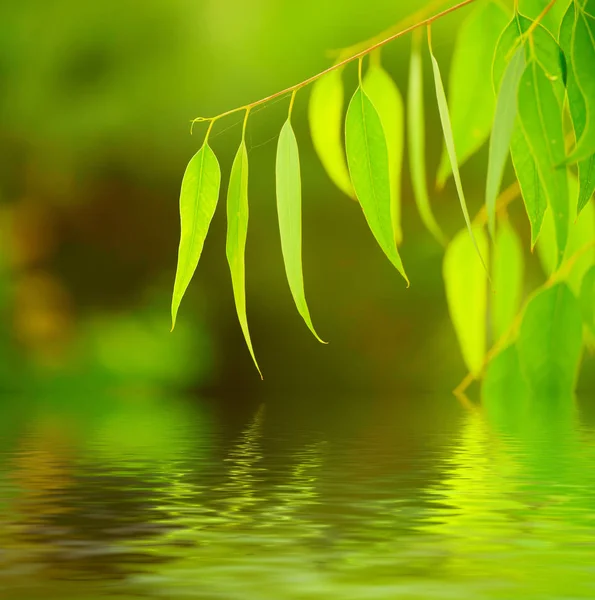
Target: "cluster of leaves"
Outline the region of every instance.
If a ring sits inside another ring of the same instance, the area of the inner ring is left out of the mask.
[[[567,9],[560,24],[544,19],[550,6],[535,20],[515,10],[511,16],[497,0],[478,0],[458,32],[447,95],[428,29],[428,44],[445,146],[436,178],[440,189],[452,174],[466,226],[449,242],[432,214],[426,176],[422,45],[419,30],[413,33],[406,107],[398,87],[381,65],[378,45],[352,58],[359,58],[359,84],[344,115],[343,69],[349,58],[315,79],[308,108],[313,145],[327,173],[340,190],[358,201],[370,230],[388,259],[409,283],[398,249],[403,239],[400,216],[402,165],[406,129],[414,197],[423,223],[441,245],[445,245],[444,276],[450,313],[470,376],[478,378],[489,362],[505,348],[513,348],[528,384],[537,391],[574,387],[583,345],[595,339],[595,210],[591,199],[595,186],[595,0],[565,0]],[[172,309],[174,325],[180,302],[197,266],[207,231],[216,207],[221,179],[219,164],[208,143],[208,132],[204,144],[187,167],[180,200],[182,231]],[[301,256],[301,178],[298,145],[290,120],[297,85],[292,94],[289,114],[279,136],[276,169],[278,217],[287,278],[297,309],[317,339],[305,298]],[[239,320],[255,363],[246,317],[244,257],[248,218],[248,159],[244,138],[250,107],[246,107],[243,138],[232,168],[227,200],[228,224],[227,251]],[[549,279],[524,302],[523,251],[519,235],[507,220],[505,205],[520,188],[530,225],[532,250],[535,245]],[[490,139],[484,210],[472,221],[468,212],[459,167]],[[519,184],[500,194],[509,154]],[[368,53],[370,61],[364,74],[363,56]],[[491,337],[495,343],[490,353],[486,350]]]

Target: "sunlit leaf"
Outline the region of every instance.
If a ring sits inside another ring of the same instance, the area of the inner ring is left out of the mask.
[[[491,0],[478,3],[469,14],[458,30],[449,78],[449,88],[448,103],[454,139],[459,165],[463,164],[486,141],[491,128],[494,111],[494,99],[490,77],[493,55],[500,34],[507,24],[507,14],[499,3]],[[438,187],[442,187],[451,172],[451,167],[448,149],[443,150],[437,178]]]
[[[462,210],[469,234],[486,272],[487,272],[486,264],[474,235],[461,182],[451,124],[445,92],[438,63],[430,48],[430,52],[432,61],[436,95],[446,148],[451,164],[454,179]]]
[[[363,84],[365,92],[378,112],[385,135],[388,153],[390,181],[391,207],[391,213],[395,238],[398,245],[402,240],[401,215],[401,184],[404,135],[404,113],[402,96],[397,86],[385,70],[377,63],[372,63],[366,74]]]
[[[510,146],[514,127],[517,115],[517,97],[520,80],[525,67],[525,57],[523,47],[519,47],[513,56],[505,71],[497,98],[495,114],[490,138],[488,166],[486,185],[486,202],[489,230],[493,238],[495,234],[496,216],[496,203],[503,177],[506,161],[510,151]]]
[[[589,329],[591,336],[595,336],[595,266],[593,266],[585,273],[580,290],[580,303],[584,322]]]
[[[574,3],[568,9],[564,17],[560,31],[560,43],[568,59],[567,63],[568,75],[567,87],[570,112],[572,119],[576,140],[580,139],[585,131],[587,118],[585,100],[576,80],[574,72],[574,46],[572,40],[575,22],[575,12]],[[578,210],[579,214],[595,191],[595,152],[589,157],[578,162],[577,166],[580,184],[577,200]]]
[[[378,243],[391,262],[408,282],[394,237],[391,211],[389,159],[387,144],[381,120],[374,106],[363,89],[359,87],[350,102],[346,119],[346,150],[351,180],[369,226]]]
[[[535,162],[541,183],[548,199],[548,205],[552,211],[556,232],[557,252],[557,263],[561,264],[567,241],[569,213],[567,170],[559,166],[564,160],[564,137],[562,107],[554,89],[554,84],[536,60],[530,60],[522,76],[518,94],[518,102],[519,120],[532,157]]]
[[[342,78],[342,69],[336,69],[316,81],[313,85],[309,105],[309,121],[313,145],[322,164],[330,178],[340,190],[351,197],[355,197],[349,176],[343,145],[343,122],[344,88]]]
[[[522,245],[518,235],[509,222],[504,221],[498,229],[493,248],[492,271],[492,281],[495,292],[491,297],[491,311],[494,339],[497,340],[508,331],[520,309],[523,287],[523,281],[524,261]]]
[[[474,249],[474,244],[467,231],[462,229],[452,240],[447,247],[443,267],[443,274],[449,311],[465,363],[472,374],[478,376],[482,369],[486,350],[487,279],[487,275]],[[474,235],[483,256],[488,256],[488,241],[483,229],[475,228]]]
[[[172,330],[175,325],[177,313],[183,296],[191,280],[199,261],[210,224],[215,211],[218,200],[221,176],[219,164],[215,155],[206,142],[188,164],[183,179],[180,200],[181,232],[177,268],[172,301]]]
[[[566,9],[573,0],[557,0],[544,16],[541,22],[544,27],[553,35],[557,37],[561,22]],[[534,19],[540,16],[551,0],[519,0],[519,12],[529,18]]]
[[[245,143],[243,139],[233,163],[231,172],[227,198],[227,229],[226,252],[231,275],[235,304],[238,317],[245,340],[256,367],[262,378],[262,374],[256,360],[251,340],[247,321],[246,308],[245,279],[245,250],[247,235],[249,210],[248,199],[248,157]]]
[[[594,68],[595,62],[595,14],[588,14],[584,1],[580,2],[576,1],[574,4],[576,15],[574,26],[571,37],[571,47],[570,60],[575,81],[583,97],[585,114],[583,131],[578,138],[576,146],[568,158],[569,161],[579,161],[589,159],[595,152],[595,81]]]
[[[582,322],[580,306],[578,301],[565,283],[559,283],[537,293],[528,304],[524,314],[517,342],[518,353],[522,370],[534,394],[556,395],[573,390],[577,379],[582,343]]]
[[[297,141],[289,118],[282,128],[278,141],[276,163],[276,189],[278,214],[282,251],[286,273],[291,292],[298,311],[311,331],[318,340],[324,343],[314,329],[305,297],[302,264],[302,210],[300,162]]]
[[[411,52],[407,106],[409,163],[410,167],[413,191],[418,210],[423,223],[441,245],[445,245],[446,239],[432,212],[428,194],[426,172],[424,95],[423,90],[423,65],[418,41],[415,37]]]

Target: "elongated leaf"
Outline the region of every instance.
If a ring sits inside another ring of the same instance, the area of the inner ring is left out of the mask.
[[[320,342],[324,343],[314,329],[305,297],[302,265],[301,180],[299,154],[297,142],[291,123],[288,119],[282,128],[278,142],[276,162],[276,186],[277,204],[282,250],[287,278],[292,295],[298,311],[313,334]]]
[[[201,255],[205,240],[218,200],[221,176],[219,164],[215,155],[206,142],[188,164],[183,179],[180,200],[181,232],[177,267],[172,300],[172,331],[175,325],[177,313],[182,299],[196,269]]]
[[[566,9],[573,0],[557,0],[555,3],[545,15],[541,21],[543,25],[552,35],[557,36],[564,13]],[[544,10],[551,0],[519,0],[519,12],[527,17],[531,19],[536,19]]]
[[[520,80],[525,67],[524,48],[519,47],[513,56],[505,71],[497,98],[495,115],[490,139],[487,178],[486,183],[486,204],[489,229],[492,239],[495,235],[496,215],[496,202],[501,186],[506,161],[510,151],[510,146],[517,113],[517,97]]]
[[[462,230],[452,240],[447,247],[443,265],[443,274],[449,311],[466,366],[474,376],[478,376],[482,369],[486,350],[487,286],[487,275],[474,251],[474,245],[466,230]],[[488,241],[483,229],[474,229],[474,236],[483,255],[488,257]]]
[[[585,131],[587,117],[585,100],[576,80],[574,72],[574,46],[572,40],[575,22],[575,9],[573,3],[568,9],[564,17],[560,31],[560,43],[567,57],[568,78],[567,87],[569,104],[576,140],[580,139]],[[580,184],[577,202],[579,214],[595,191],[595,152],[589,157],[578,162],[577,166]]]
[[[574,4],[576,15],[571,41],[571,64],[576,83],[584,99],[585,117],[585,123],[583,131],[578,139],[576,147],[568,158],[571,162],[589,159],[595,152],[595,77],[594,73],[595,57],[595,14],[589,14],[584,6],[584,2],[576,1]]]
[[[507,24],[507,14],[499,3],[491,0],[478,3],[469,14],[458,30],[449,79],[449,90],[448,103],[454,139],[459,165],[463,164],[487,139],[491,128],[495,106],[489,73],[491,69],[494,52],[500,34]],[[441,188],[451,172],[448,149],[444,148],[438,172],[437,185]]]
[[[580,291],[580,299],[581,307],[584,323],[588,327],[591,336],[595,336],[595,266],[592,266],[584,275]]]
[[[397,86],[385,70],[378,64],[371,64],[364,79],[363,85],[365,92],[378,112],[385,135],[387,145],[389,166],[391,206],[391,214],[395,239],[397,244],[401,244],[402,238],[401,215],[401,186],[404,134],[404,113],[402,96]]]
[[[358,87],[349,105],[346,120],[346,147],[349,170],[355,191],[369,226],[376,240],[393,265],[397,268],[409,284],[395,241],[392,222],[390,188],[390,179],[388,149],[381,120],[374,106],[363,89]]]
[[[524,314],[517,342],[518,351],[521,368],[534,394],[555,395],[574,390],[577,377],[582,345],[582,323],[580,305],[566,284],[560,283],[537,293],[529,303]]]
[[[509,330],[519,310],[522,297],[524,262],[522,245],[518,234],[506,220],[499,228],[496,235],[493,249],[492,272],[492,280],[495,293],[491,295],[492,303],[492,324],[494,339],[497,340]]]
[[[432,212],[428,194],[426,173],[425,154],[425,126],[422,59],[418,42],[415,37],[411,53],[407,107],[408,123],[408,138],[409,160],[412,184],[416,204],[422,221],[428,230],[440,244],[445,245],[446,239]]]
[[[430,48],[438,107],[446,146],[460,203],[468,231],[476,251],[487,273],[487,267],[474,235],[462,186],[457,160],[454,141],[446,97],[438,63]]]
[[[342,141],[344,93],[344,88],[342,78],[342,69],[337,69],[318,79],[313,85],[309,105],[309,121],[313,145],[322,164],[330,178],[340,190],[349,196],[355,198],[349,175]]]
[[[249,210],[248,199],[248,157],[245,143],[243,139],[233,163],[231,172],[227,198],[227,230],[226,253],[231,275],[235,304],[238,317],[245,340],[256,367],[262,377],[254,352],[248,327],[246,311],[245,276],[245,250],[247,235]]]
[[[518,95],[519,120],[531,155],[535,162],[541,183],[546,194],[555,221],[558,265],[562,261],[567,242],[569,214],[568,205],[568,182],[566,169],[558,167],[564,160],[564,138],[562,108],[554,89],[554,85],[538,61],[532,60],[528,64],[522,77]]]

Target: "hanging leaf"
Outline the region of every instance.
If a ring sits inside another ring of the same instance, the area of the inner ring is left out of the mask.
[[[409,284],[395,241],[392,222],[390,188],[390,180],[388,150],[382,123],[377,111],[360,85],[356,91],[349,105],[346,118],[346,147],[349,170],[355,191],[369,226],[376,240],[388,258]]]
[[[524,314],[517,342],[518,351],[521,368],[532,390],[536,395],[557,396],[565,392],[573,391],[576,383],[581,353],[582,339],[582,321],[579,303],[566,284],[559,283],[537,293],[528,304]]]
[[[459,165],[463,164],[488,138],[494,114],[494,99],[489,74],[491,70],[494,52],[500,34],[507,24],[507,14],[499,3],[492,0],[478,3],[461,25],[457,35],[449,79],[449,90],[448,103],[454,139]],[[444,147],[437,177],[437,185],[442,188],[451,171],[451,167],[448,150]]]
[[[487,273],[487,267],[474,235],[463,190],[457,160],[452,130],[445,93],[438,63],[434,56],[430,46],[430,52],[432,61],[436,94],[440,117],[441,122],[444,135],[446,148],[450,159],[453,176],[468,231],[474,246]]]
[[[364,79],[363,86],[365,92],[378,112],[385,135],[388,153],[390,183],[391,213],[395,240],[398,245],[402,240],[401,215],[401,185],[404,133],[404,114],[402,97],[398,88],[386,71],[377,62],[371,64]]]
[[[301,180],[299,154],[297,141],[289,118],[282,128],[278,142],[276,162],[276,189],[278,216],[282,250],[287,278],[292,295],[298,311],[313,334],[320,342],[324,343],[314,329],[305,297],[302,266],[301,185]]]
[[[226,252],[231,275],[235,304],[238,317],[245,340],[255,365],[261,377],[262,375],[255,356],[251,340],[247,321],[246,308],[245,279],[245,248],[246,244],[249,212],[248,197],[248,157],[245,143],[243,139],[234,160],[231,172],[227,198],[227,229]]]
[[[495,114],[490,139],[488,165],[486,185],[486,205],[489,229],[492,239],[495,235],[496,213],[496,202],[501,186],[506,161],[510,151],[510,146],[517,113],[517,97],[520,80],[525,67],[524,47],[519,47],[513,56],[505,71],[497,98]]]
[[[562,107],[555,93],[554,84],[536,60],[530,60],[521,79],[518,96],[519,120],[531,154],[533,158],[554,219],[557,245],[557,265],[561,263],[567,243],[569,212],[568,185],[567,170],[558,166],[564,161],[564,137]]]
[[[585,100],[576,80],[574,72],[574,47],[572,40],[575,22],[575,9],[573,3],[568,9],[564,17],[560,31],[560,43],[568,59],[567,63],[568,75],[567,87],[570,113],[571,115],[576,139],[580,140],[586,128],[587,117]],[[577,202],[579,214],[595,191],[595,152],[589,157],[578,162],[577,166],[580,183]]]
[[[316,80],[312,88],[309,106],[309,120],[312,139],[315,150],[322,164],[330,178],[340,190],[349,196],[355,198],[347,167],[342,139],[344,94],[344,88],[342,78],[342,69],[337,69]]]
[[[407,106],[408,124],[408,146],[412,185],[416,204],[422,221],[428,230],[442,246],[446,244],[446,239],[433,214],[430,203],[427,186],[425,156],[425,126],[422,61],[419,45],[419,39],[414,36],[414,40],[411,52]]]
[[[443,278],[445,283],[448,308],[466,366],[475,377],[479,375],[483,367],[486,349],[487,276],[486,272],[474,251],[474,244],[467,231],[462,229],[452,240],[447,247],[443,265]],[[483,229],[475,228],[474,235],[482,255],[488,257],[488,241]]]
[[[595,266],[592,266],[584,275],[580,291],[580,299],[583,321],[588,328],[591,336],[595,336]]]
[[[543,17],[541,23],[552,35],[557,37],[561,22],[565,11],[569,4],[571,4],[572,0],[557,0]],[[551,0],[519,0],[518,8],[520,13],[531,19],[535,19],[541,15]]]
[[[505,220],[499,228],[496,235],[493,249],[492,272],[492,279],[494,291],[491,297],[491,310],[493,334],[496,341],[510,329],[519,310],[522,297],[524,262],[522,245],[518,235],[509,222]]]
[[[218,200],[221,176],[219,164],[215,155],[209,145],[205,142],[202,147],[189,162],[183,178],[180,200],[181,233],[176,274],[174,286],[171,311],[172,315],[172,331],[175,326],[177,314],[181,301],[196,269],[201,255],[205,240]]]
[[[569,163],[590,159],[595,152],[595,78],[594,74],[595,56],[595,14],[589,14],[584,2],[576,1],[574,5],[576,13],[574,27],[571,36],[571,45],[570,60],[575,81],[584,100],[585,117],[583,130],[577,140],[576,146],[568,158]]]

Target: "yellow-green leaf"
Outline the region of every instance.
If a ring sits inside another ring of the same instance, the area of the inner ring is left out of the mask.
[[[588,329],[592,339],[595,335],[595,264],[584,274],[580,290],[580,300],[582,313],[584,322]]]
[[[218,200],[221,176],[219,164],[215,155],[206,142],[191,160],[186,169],[183,179],[180,200],[181,233],[176,274],[174,286],[171,311],[172,315],[172,331],[175,325],[177,313],[182,299],[196,269],[201,255],[205,240]]]
[[[419,46],[419,40],[415,35],[411,52],[407,106],[409,162],[414,196],[421,219],[428,230],[440,244],[445,245],[447,240],[436,220],[431,208],[427,186],[425,155],[425,125],[422,58]]]
[[[278,143],[276,161],[276,189],[278,216],[282,250],[287,278],[293,298],[299,313],[312,333],[320,342],[324,343],[314,329],[305,297],[302,264],[302,227],[301,218],[302,208],[300,163],[297,141],[289,118],[285,123],[281,131]]]
[[[522,297],[524,262],[522,245],[519,236],[509,222],[505,221],[500,226],[496,234],[493,248],[492,271],[492,279],[494,291],[491,297],[491,311],[493,335],[495,340],[500,339],[510,328],[519,310]]]
[[[463,164],[487,139],[491,128],[495,107],[490,74],[494,52],[500,34],[507,24],[507,14],[498,1],[484,0],[473,8],[458,30],[449,78],[449,86],[448,103],[454,139],[459,165]],[[437,185],[441,188],[451,172],[448,149],[444,148],[438,172]]]
[[[445,283],[448,308],[466,366],[474,376],[478,376],[482,369],[486,351],[487,276],[486,272],[476,254],[472,240],[466,230],[461,230],[447,246],[443,266],[443,278]],[[483,255],[488,257],[488,241],[483,229],[475,228],[474,237]]]
[[[552,35],[557,36],[564,13],[566,9],[573,0],[557,0],[543,17],[541,23]],[[518,10],[528,18],[535,19],[542,14],[544,10],[550,2],[550,0],[519,0]]]
[[[446,149],[448,154],[455,183],[461,207],[467,227],[470,236],[474,247],[487,274],[487,267],[474,234],[469,215],[467,205],[462,186],[458,165],[452,129],[446,97],[441,76],[439,65],[430,48],[431,58],[432,62],[436,94],[440,118],[444,135]]]
[[[311,135],[315,150],[322,164],[330,178],[340,190],[349,196],[355,198],[348,171],[343,144],[343,138],[342,133],[343,125],[344,88],[342,78],[342,69],[337,69],[316,80],[312,88],[309,106],[309,119]]]
[[[389,160],[386,140],[380,116],[360,85],[355,93],[349,105],[346,118],[346,147],[349,170],[355,191],[369,226],[376,240],[393,265],[397,268],[408,283],[408,280],[395,241],[392,222],[391,207]]]
[[[238,317],[245,340],[255,365],[261,377],[262,375],[255,356],[247,322],[245,283],[245,250],[247,235],[249,211],[248,198],[248,157],[245,143],[243,139],[233,162],[227,196],[227,228],[226,253],[231,275],[235,304]]]
[[[402,97],[398,88],[386,71],[376,62],[371,64],[366,74],[363,84],[365,91],[378,113],[383,127],[387,144],[390,180],[391,212],[394,234],[396,243],[400,244],[402,240],[401,215],[401,185],[404,135],[404,114]]]

